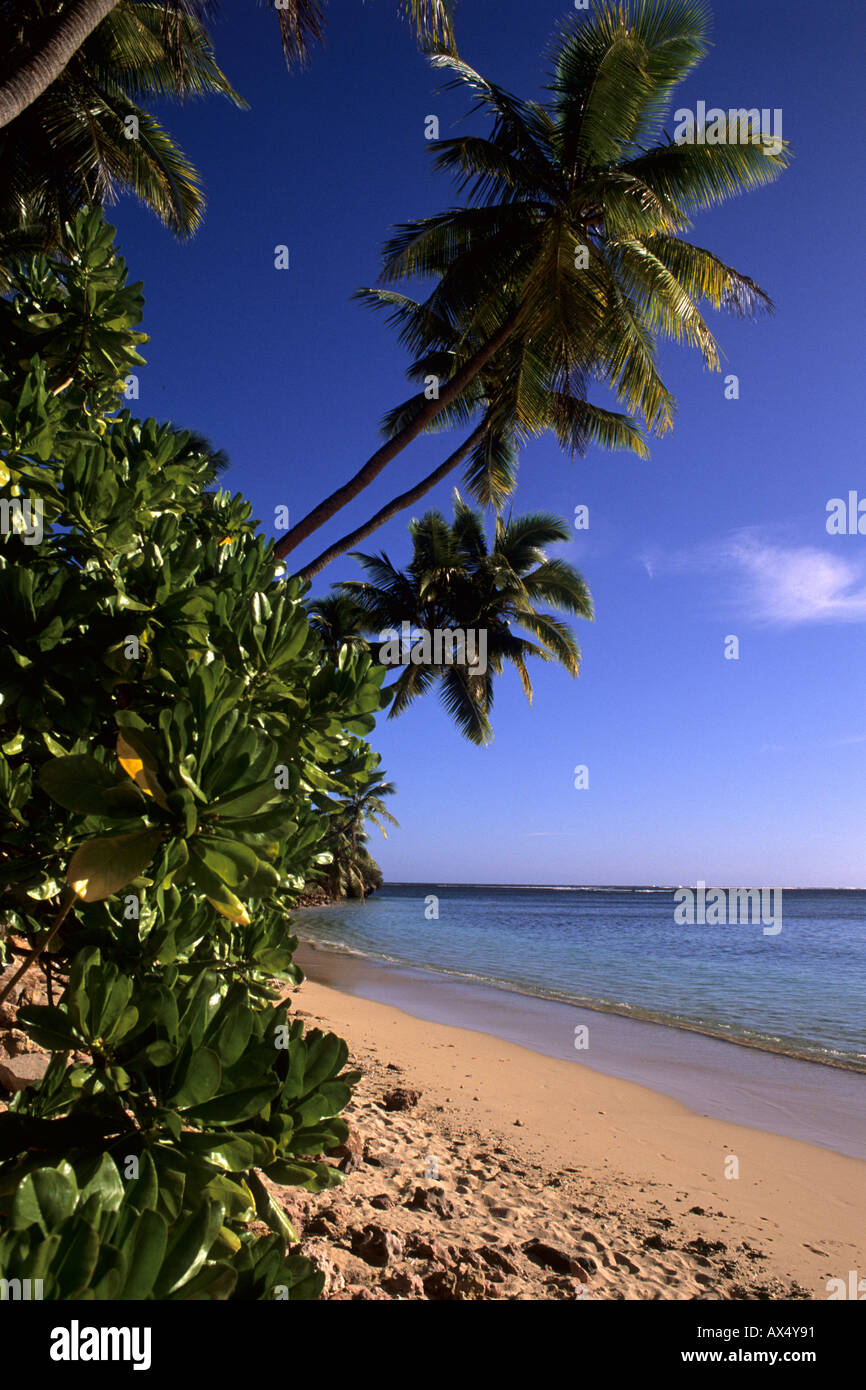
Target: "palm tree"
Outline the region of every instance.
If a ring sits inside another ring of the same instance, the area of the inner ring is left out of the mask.
[[[492,544],[488,549],[482,514],[473,510],[455,492],[455,517],[452,525],[435,509],[410,525],[414,553],[407,569],[399,572],[386,555],[355,555],[370,579],[344,582],[337,588],[357,603],[368,632],[382,636],[409,624],[409,650],[404,650],[401,672],[392,686],[391,719],[402,713],[411,702],[437,685],[443,704],[463,735],[477,744],[488,743],[493,737],[490,717],[494,694],[493,676],[501,675],[506,660],[516,667],[530,703],[533,690],[526,663],[532,657],[560,663],[573,677],[579,673],[580,651],[570,627],[552,612],[538,610],[538,602],[590,621],[593,616],[592,599],[580,574],[563,560],[548,558],[543,547],[572,538],[566,523],[544,513],[496,520]],[[416,661],[411,654],[419,634],[456,629],[486,635],[483,661],[479,635],[473,659]]]
[[[332,846],[333,860],[323,874],[328,896],[331,900],[364,898],[381,886],[383,876],[380,868],[366,847],[369,837],[366,832],[359,831],[353,844],[348,835],[343,834],[337,837]]]
[[[17,119],[58,80],[82,47],[118,9],[132,9],[131,0],[75,0],[66,6],[28,2],[29,10],[37,9],[40,22],[35,30],[20,29],[15,43],[6,50],[9,55],[0,72],[0,128]],[[312,45],[322,40],[324,29],[323,7],[319,0],[286,0],[280,4],[268,4],[277,15],[284,54],[290,67],[307,61]],[[214,18],[218,8],[216,0],[160,0],[163,34],[169,49],[173,48],[178,76],[183,69],[181,30],[188,19],[207,22]],[[453,48],[452,0],[400,0],[399,8],[419,34]],[[20,0],[7,0],[0,10],[20,25],[22,17]]]
[[[216,63],[205,30],[192,15],[178,14],[169,32],[164,29],[164,11],[158,0],[134,4],[124,0],[74,53],[58,78],[0,136],[0,186],[4,191],[0,217],[0,259],[27,249],[29,237],[43,249],[62,241],[62,228],[83,205],[114,202],[120,192],[132,192],[178,235],[190,235],[201,221],[205,204],[200,179],[194,167],[164,128],[140,103],[151,97],[222,95],[240,106],[245,105]],[[56,5],[50,0],[34,0],[24,24],[18,6],[0,2],[0,48],[8,51],[53,20]]]
[[[369,837],[365,827],[369,823],[377,825],[386,839],[387,833],[384,822],[397,826],[398,822],[385,805],[384,798],[396,793],[395,785],[385,780],[383,772],[373,770],[352,796],[341,800],[340,809],[331,814],[331,828],[321,843],[331,851],[332,860],[324,875],[331,898],[363,898],[381,885],[383,875],[367,849]]]
[[[372,772],[358,788],[353,796],[344,800],[345,811],[341,823],[342,830],[348,834],[354,846],[357,837],[367,823],[375,824],[385,838],[387,838],[386,822],[394,827],[400,824],[387,808],[384,798],[396,794],[396,788],[394,784],[386,780],[383,772]]]
[[[195,430],[184,430],[176,432],[184,440],[181,449],[175,456],[175,461],[181,463],[194,458],[205,458],[208,462],[208,471],[203,480],[206,484],[215,482],[231,465],[231,461],[226,451],[216,447],[208,437]]]
[[[352,650],[367,650],[369,645],[363,631],[363,616],[356,603],[346,595],[336,592],[332,592],[320,598],[311,600],[306,605],[310,627],[320,634],[325,654],[334,661],[342,648],[347,646]]]
[[[356,474],[299,521],[276,545],[281,559],[363,490],[409,443],[463,397],[469,385],[516,340],[528,344],[545,372],[548,389],[579,395],[581,382],[596,379],[613,388],[628,412],[640,414],[659,435],[672,426],[675,402],[659,376],[656,347],[659,337],[695,346],[710,369],[719,370],[719,349],[698,307],[701,302],[748,317],[773,306],[753,280],[684,238],[695,213],[776,179],[789,159],[760,136],[745,144],[679,144],[665,133],[663,123],[675,88],[706,53],[709,13],[701,0],[608,0],[565,22],[554,45],[547,102],[524,101],[494,84],[451,54],[436,53],[432,62],[452,75],[450,85],[470,92],[474,107],[493,119],[490,133],[434,142],[438,168],[453,174],[470,203],[401,227],[385,247],[384,282],[434,280],[422,313],[398,314],[403,342],[417,358],[439,351],[448,355],[449,374],[437,393],[391,434]]]

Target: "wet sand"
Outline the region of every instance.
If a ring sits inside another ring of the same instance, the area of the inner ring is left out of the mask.
[[[661,1092],[701,1115],[734,1122],[832,1149],[847,1156],[866,1160],[866,1074],[797,1059],[675,1027],[574,1006],[441,975],[419,968],[391,965],[302,943],[295,958],[311,979],[346,993],[394,1006],[415,1017],[477,1031]],[[589,1043],[578,1050],[576,1042]]]

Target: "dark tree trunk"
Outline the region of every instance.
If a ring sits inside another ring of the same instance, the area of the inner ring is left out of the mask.
[[[335,558],[346,552],[404,508],[409,506],[432,489],[435,485],[462,462],[481,441],[490,426],[485,420],[446,460],[413,488],[397,496],[377,512],[365,523],[333,544],[299,572],[298,577],[304,580],[311,579]]]
[[[6,80],[0,86],[0,128],[7,125],[37,100],[62,73],[71,59],[89,36],[116,6],[120,0],[78,0],[59,18],[53,34],[36,53],[26,57]]]
[[[508,340],[516,327],[519,315],[514,312],[486,344],[444,386],[438,399],[430,401],[413,422],[379,448],[353,477],[320,503],[288,532],[275,547],[275,557],[282,559],[367,487],[392,460],[434,420],[439,412],[459,396],[460,392],[470,383]]]

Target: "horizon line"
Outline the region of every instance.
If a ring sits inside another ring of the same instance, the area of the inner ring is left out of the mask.
[[[542,884],[494,881],[446,881],[429,879],[417,880],[383,880],[382,887],[391,886],[421,887],[425,886],[448,887],[554,889],[569,891],[581,891],[604,890],[610,891],[633,890],[646,890],[662,892],[675,891],[686,888],[695,891],[699,884],[661,884],[641,883],[619,884],[612,883],[596,884],[564,884],[546,883]],[[706,880],[704,886],[709,892],[718,889],[744,891],[815,892],[866,892],[866,886],[838,885],[764,885],[747,887],[742,883],[724,885]]]

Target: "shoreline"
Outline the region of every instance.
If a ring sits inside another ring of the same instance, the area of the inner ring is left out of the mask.
[[[680,1103],[698,1115],[805,1142],[856,1160],[866,1160],[866,1078],[857,1068],[835,1067],[672,1024],[546,998],[420,967],[388,962],[350,952],[324,948],[302,938],[295,957],[308,979],[347,994],[394,1007],[411,1016],[509,1042],[595,1073],[638,1085]],[[583,1026],[592,1042],[585,1050],[575,1050],[575,1034]]]
[[[737,1036],[722,1029],[652,1012],[637,1005],[615,1005],[605,1001],[576,998],[537,989],[533,990],[506,981],[462,972],[444,967],[404,961],[388,956],[354,950],[339,944],[307,939],[298,934],[300,946],[325,954],[352,957],[381,967],[420,972],[474,986],[590,1012],[611,1015],[628,1020],[671,1028],[796,1061],[830,1067],[840,1071],[866,1075],[866,1059],[862,1063],[847,1057],[798,1050],[795,1046],[773,1045],[770,1041],[757,1037]],[[316,904],[296,910],[308,912],[320,907],[332,910],[334,905]]]
[[[342,1160],[345,1185],[318,1195],[280,1192],[302,1235],[300,1249],[319,1261],[326,1274],[326,1298],[647,1299],[828,1299],[831,1281],[865,1268],[866,1163],[808,1142],[700,1114],[657,1090],[463,1026],[435,1021],[309,977],[292,995],[292,1012],[345,1038],[363,1077],[347,1113],[352,1132]],[[409,1093],[404,1106],[393,1104],[393,1087]]]

